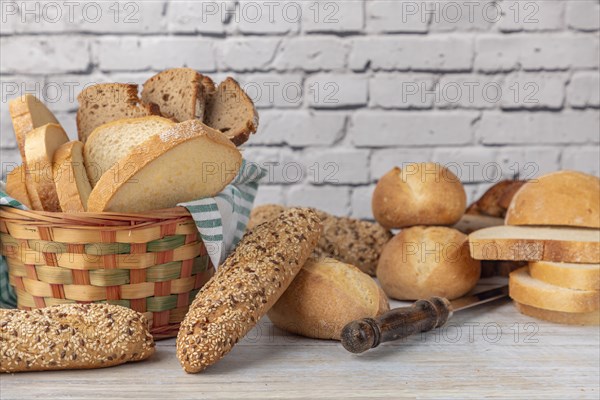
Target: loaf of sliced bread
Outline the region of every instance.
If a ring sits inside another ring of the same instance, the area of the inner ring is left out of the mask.
[[[23,162],[25,159],[25,153],[24,149],[25,135],[34,129],[50,123],[60,124],[53,114],[39,99],[32,95],[28,94],[16,98],[9,101],[9,110],[17,142]]]
[[[515,305],[518,311],[525,315],[544,320],[556,323],[572,325],[600,325],[600,310],[588,312],[578,313],[564,312],[548,310],[543,309],[519,303],[520,302],[514,302]]]
[[[585,290],[593,290],[600,291],[600,264],[587,264],[565,263],[543,261],[529,262],[529,267],[530,275],[534,278],[554,285],[572,289]]]
[[[106,83],[102,84],[98,84],[85,88],[78,96],[79,108],[77,112],[77,127],[79,140],[85,143],[88,137],[94,129],[101,125],[118,119],[142,117],[152,115],[158,115],[159,111],[157,105],[148,105],[141,103],[138,94],[138,86],[133,84],[111,83]]]
[[[600,263],[600,230],[580,228],[506,226],[499,226],[482,229],[469,234],[469,244],[472,257],[481,260],[546,261],[578,263]]]
[[[176,124],[172,120],[157,116],[149,116],[147,117],[122,119],[105,124],[98,127],[90,134],[84,147],[84,157],[85,167],[92,186],[95,186],[104,172],[108,171],[118,160],[124,157],[132,150],[152,136],[161,133]]]
[[[232,142],[238,146],[246,142],[251,134],[255,133],[258,127],[258,115],[253,103],[250,98],[233,78],[228,77],[219,85],[216,91],[210,98],[207,105],[204,121],[207,125],[224,133]]]
[[[88,202],[88,211],[93,212],[109,211],[122,212],[136,212],[173,207],[181,202],[214,196],[235,178],[241,165],[242,156],[233,144],[221,133],[208,127],[198,120],[191,120],[176,125],[158,135],[152,136],[119,161],[107,172],[100,179],[90,195]]]
[[[61,211],[60,205],[53,176],[53,170],[52,165],[54,154],[58,148],[70,140],[61,126],[57,124],[48,124],[35,129],[26,135],[25,144],[26,168],[27,166],[26,181],[27,191],[29,195],[33,209],[54,212]]]
[[[519,303],[546,310],[574,313],[585,313],[600,310],[600,292],[595,290],[575,290],[549,284],[531,277],[526,266],[511,273],[509,277],[509,294],[512,299]]]
[[[211,79],[190,68],[175,68],[160,72],[149,79],[144,83],[142,93],[142,101],[147,104],[156,104],[159,108],[162,115],[166,117],[172,118],[179,122],[195,119],[203,120],[204,118],[206,105],[208,98],[215,90],[214,84]]]
[[[84,166],[83,153],[83,143],[79,141],[72,141],[64,144],[57,149],[54,155],[53,166],[53,174],[60,205],[63,212],[83,212],[87,210],[87,200],[92,189]]]
[[[19,166],[12,170],[7,176],[6,181],[6,190],[8,195],[13,198],[17,200],[22,204],[31,209],[31,204],[27,190],[25,181],[26,177],[25,174],[25,170],[23,166]]]

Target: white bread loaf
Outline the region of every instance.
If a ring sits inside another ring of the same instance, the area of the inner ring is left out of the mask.
[[[600,309],[600,292],[595,290],[578,290],[565,288],[549,284],[531,277],[526,266],[511,273],[509,277],[509,294],[512,299],[519,303],[542,309],[554,311],[573,313],[584,313],[596,311]]]
[[[23,166],[17,166],[14,170],[7,174],[6,183],[6,190],[8,195],[17,200],[22,204],[31,209],[31,202],[27,191],[26,182],[25,170]]]
[[[141,97],[143,102],[149,104],[155,104],[159,107],[161,115],[182,122],[193,119],[198,119],[202,121],[204,118],[206,105],[209,96],[216,90],[212,81],[209,77],[205,76],[190,68],[173,68],[161,72],[153,76],[144,83]]]
[[[151,137],[137,147],[102,176],[90,195],[88,202],[88,211],[93,212],[111,211],[118,212],[138,212],[173,207],[179,203],[214,196],[235,178],[241,166],[242,158],[240,152],[223,134],[208,127],[197,120],[191,120],[176,125],[160,134]]]
[[[280,297],[300,270],[312,252],[318,240],[321,230],[320,222],[315,212],[309,209],[295,208],[284,212],[274,220],[263,224],[248,232],[239,243],[235,250],[218,269],[215,275],[198,293],[182,323],[177,338],[177,356],[186,372],[191,373],[199,372],[221,359],[250,331]]]
[[[433,296],[441,296],[452,300],[465,294],[474,288],[480,277],[481,269],[480,262],[470,257],[467,241],[467,236],[457,230],[445,227],[433,227],[417,226],[404,229],[394,237],[384,246],[377,269],[377,276],[382,287],[387,295],[393,298],[401,300],[411,300],[426,299]]]
[[[472,257],[481,260],[545,261],[584,263],[600,263],[600,230],[592,229],[556,227],[498,226],[475,231],[469,235],[469,244]]]
[[[529,263],[529,269],[530,275],[534,278],[545,282],[554,285],[572,289],[585,290],[593,290],[600,291],[600,264],[583,264],[540,261]]]
[[[459,221],[465,211],[466,205],[466,194],[459,178],[448,169],[436,163],[411,163],[404,165],[402,169],[395,167],[381,178],[377,184],[372,197],[372,209],[374,217],[382,226],[388,229],[419,225],[452,225]]]
[[[56,188],[61,209],[64,212],[83,212],[87,210],[87,202],[92,189],[85,169],[83,157],[83,143],[79,141],[73,141],[64,144],[57,149],[54,155],[53,166],[53,175]]]
[[[339,340],[342,329],[346,324],[354,320],[367,317],[375,317],[389,310],[389,302],[382,290],[372,278],[352,265],[343,263],[330,258],[317,259],[309,259],[283,294],[268,313],[269,318],[278,328],[294,333],[313,338],[330,339]]]
[[[152,136],[163,132],[176,124],[168,119],[157,116],[149,116],[147,117],[120,119],[97,127],[88,137],[84,147],[84,159],[85,165],[92,187],[96,185],[103,173],[107,171],[118,161],[127,155],[138,146]]]
[[[59,122],[50,110],[38,99],[32,95],[27,94],[9,101],[9,110],[17,142],[21,155],[23,161],[25,161],[25,149],[24,147],[26,134],[32,130],[50,123],[59,124]]]
[[[239,146],[247,141],[250,135],[256,132],[258,128],[259,118],[253,102],[236,81],[232,78],[228,77],[219,85],[215,93],[209,96],[204,121],[207,125],[222,132],[235,144]]]
[[[577,313],[555,311],[529,306],[515,301],[514,304],[519,312],[525,315],[544,320],[556,323],[572,325],[600,325],[600,310],[593,311],[589,312]]]
[[[84,89],[77,97],[79,105],[77,113],[77,127],[79,140],[85,144],[87,139],[94,129],[101,125],[113,121],[125,118],[134,118],[152,115],[158,115],[159,111],[157,105],[149,105],[141,103],[138,94],[138,89],[137,85],[117,83],[104,83],[90,86]]]
[[[506,225],[546,225],[600,228],[600,179],[595,176],[573,171],[558,171],[527,182],[514,196],[507,211],[506,220]]]
[[[60,125],[54,124],[48,124],[27,133],[25,141],[25,152],[27,173],[26,174],[26,184],[31,203],[34,210],[53,211],[51,212],[61,211],[55,184],[53,177],[53,170],[52,165],[54,154],[58,148],[70,140],[67,135]]]

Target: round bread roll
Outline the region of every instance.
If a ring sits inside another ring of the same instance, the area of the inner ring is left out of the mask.
[[[435,163],[411,163],[406,165],[402,169],[395,167],[380,179],[375,189],[372,200],[372,208],[375,219],[383,226],[388,229],[419,225],[453,225],[461,218],[465,211],[466,205],[466,193],[458,177],[445,167]]]
[[[314,338],[339,340],[342,329],[346,324],[354,320],[369,317],[375,317],[389,310],[389,304],[386,296],[374,280],[354,266],[329,258],[309,259],[284,293],[270,310],[268,316],[275,325],[281,329],[304,336]]]
[[[388,242],[384,248],[377,269],[377,276],[386,294],[391,297],[400,300],[409,300],[426,299],[432,296],[441,296],[451,300],[462,296],[471,290],[476,284],[480,276],[481,269],[480,261],[472,259],[469,253],[467,236],[455,229],[444,227],[431,227],[417,226],[403,230]]]
[[[573,171],[558,171],[530,181],[523,186],[514,196],[507,211],[506,220],[506,225],[555,225],[600,228],[600,179],[595,176]]]

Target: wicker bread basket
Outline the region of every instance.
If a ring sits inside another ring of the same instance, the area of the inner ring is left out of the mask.
[[[0,224],[1,254],[6,257],[11,285],[15,287],[18,307],[22,309],[38,308],[64,303],[105,302],[125,306],[145,314],[150,320],[152,334],[158,339],[175,336],[179,326],[197,292],[214,275],[214,267],[200,238],[194,221],[186,209],[181,207],[140,214],[105,213],[85,213],[75,214],[28,211],[2,206],[0,210]]]

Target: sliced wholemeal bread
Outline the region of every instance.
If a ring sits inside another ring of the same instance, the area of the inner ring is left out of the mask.
[[[54,154],[53,165],[53,175],[60,205],[63,212],[84,212],[87,208],[87,200],[92,189],[84,166],[83,155],[83,143],[78,141],[73,141],[64,144],[58,148]]]
[[[529,267],[530,275],[534,278],[554,285],[573,289],[586,290],[595,290],[600,291],[600,264],[586,264],[566,263],[542,261],[529,262]]]
[[[79,108],[77,112],[77,127],[79,140],[85,143],[88,137],[96,127],[112,121],[124,118],[133,118],[159,114],[158,106],[152,105],[147,105],[140,102],[137,85],[117,83],[107,83],[105,84],[98,84],[85,88],[78,96]]]
[[[24,205],[29,208],[31,208],[31,204],[27,190],[25,180],[26,178],[25,173],[25,169],[21,166],[17,166],[14,170],[7,174],[6,183],[6,190],[8,195],[17,200]]]
[[[149,79],[144,83],[142,93],[142,102],[149,104],[156,104],[159,108],[162,115],[174,119],[179,122],[195,119],[203,120],[208,96],[215,90],[213,82],[207,77],[190,68],[175,68],[160,72]]]
[[[588,312],[578,313],[563,312],[557,311],[547,310],[515,302],[515,305],[520,313],[539,319],[562,324],[577,325],[600,325],[600,310]]]
[[[163,133],[153,136],[141,144],[125,157],[117,162],[99,181],[92,191],[88,201],[88,211],[93,212],[109,211],[124,212],[136,212],[173,207],[178,203],[216,195],[234,179],[241,165],[241,154],[233,144],[221,133],[206,126],[197,120],[191,120],[176,125]]]
[[[509,294],[512,299],[519,303],[542,309],[555,311],[575,313],[582,313],[596,311],[600,308],[600,291],[578,290],[570,289],[557,286],[532,278],[529,273],[527,266],[511,273],[509,277]]]
[[[86,170],[92,186],[95,186],[104,172],[108,171],[118,160],[126,156],[130,151],[153,135],[158,134],[172,127],[175,123],[168,119],[157,116],[149,116],[147,117],[122,119],[105,124],[98,127],[90,134],[84,147],[84,159]]]
[[[51,123],[58,124],[59,122],[50,110],[38,99],[32,95],[27,94],[9,101],[9,112],[11,117],[18,146],[21,153],[22,160],[25,161],[24,144],[26,134],[36,128]]]
[[[600,263],[600,230],[581,228],[501,226],[482,229],[469,234],[469,244],[472,257],[481,260],[546,261],[581,263]]]
[[[33,209],[47,211],[61,211],[55,184],[54,182],[52,165],[54,154],[58,148],[69,140],[67,135],[60,125],[54,124],[48,124],[35,129],[26,135],[25,144],[26,168],[27,166],[26,181],[27,191],[29,195]]]
[[[222,132],[234,143],[238,146],[246,142],[251,134],[255,133],[258,127],[258,115],[251,99],[233,78],[228,77],[219,85],[215,93],[211,96],[207,105],[204,121],[207,125]]]

